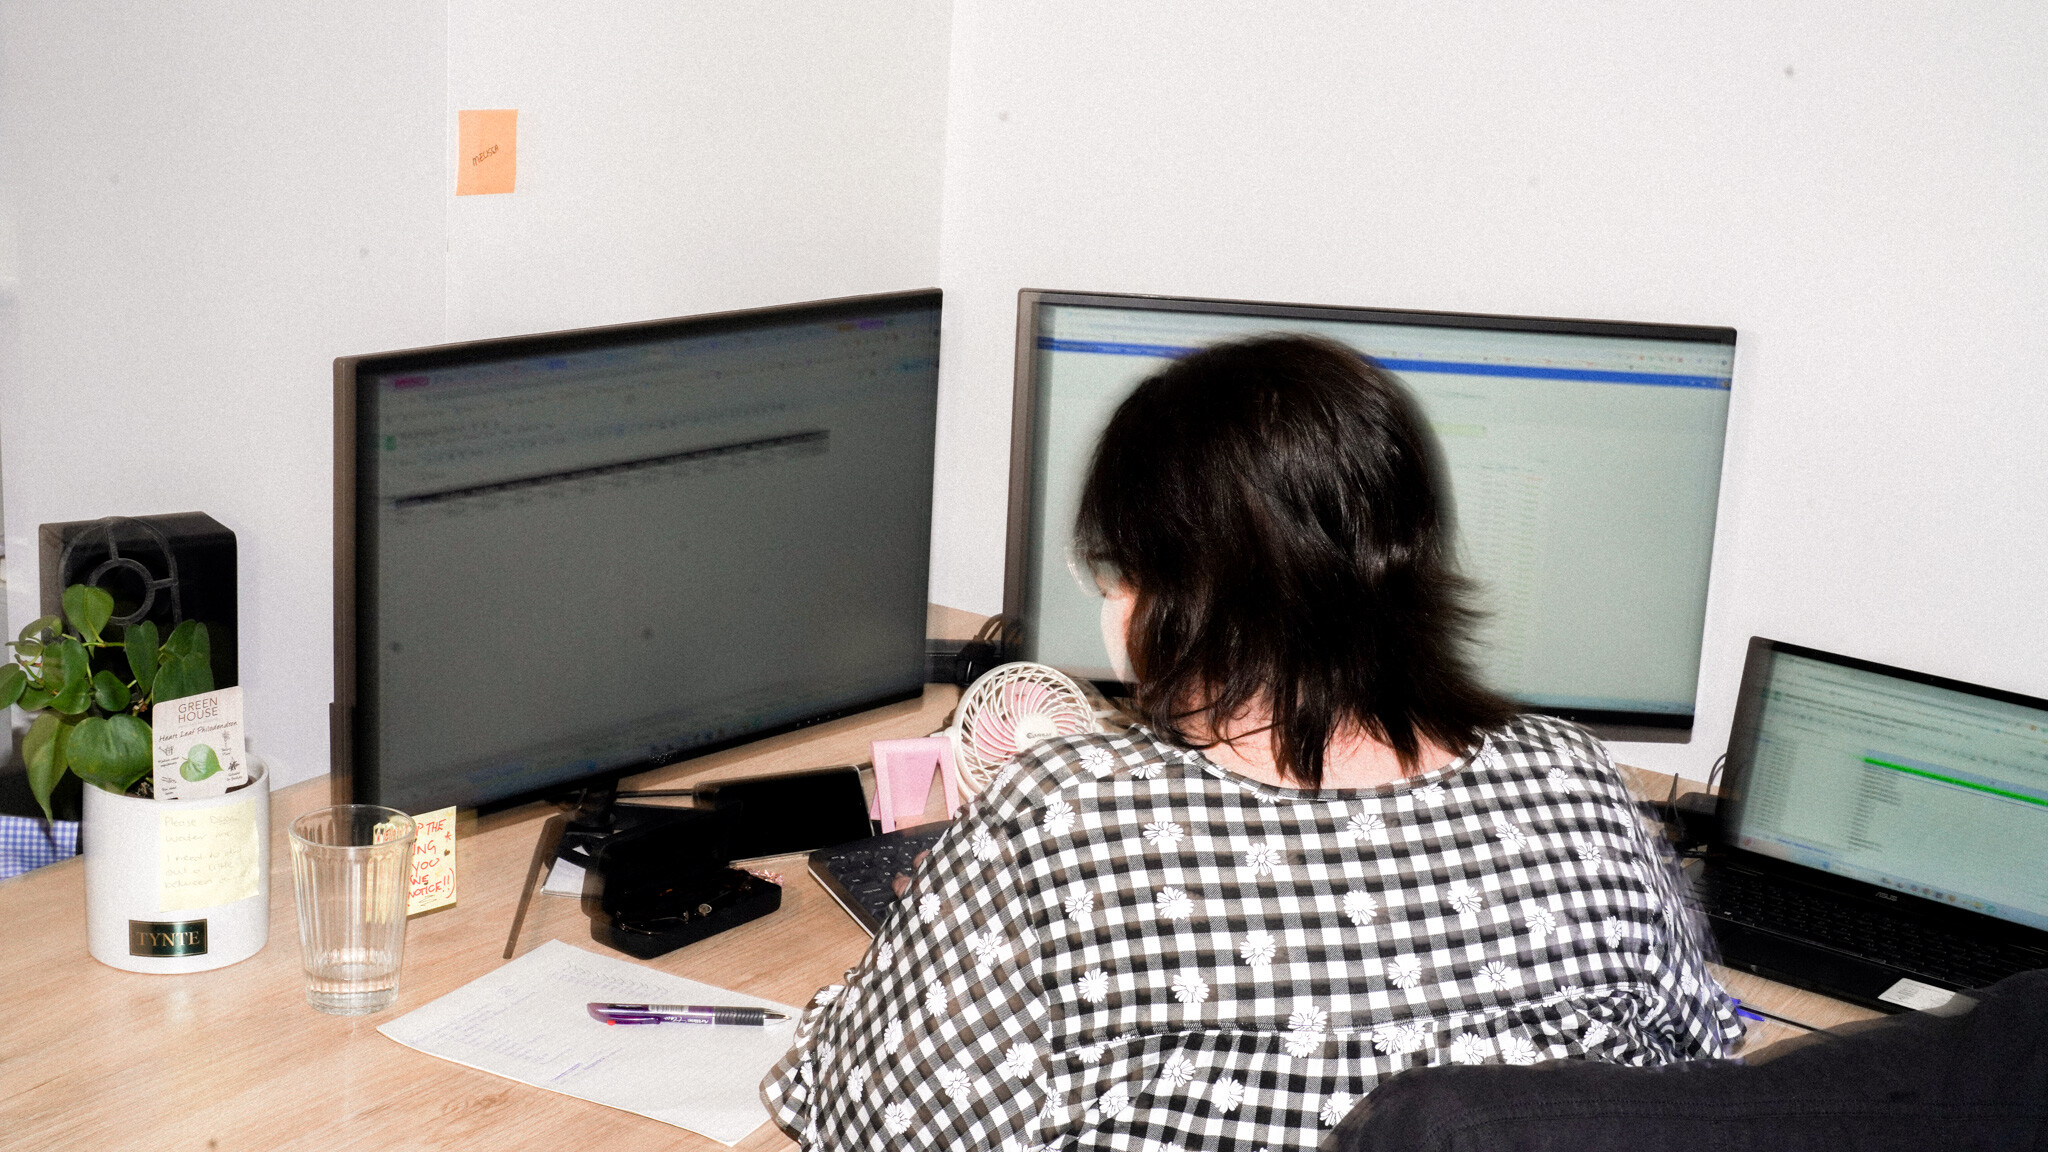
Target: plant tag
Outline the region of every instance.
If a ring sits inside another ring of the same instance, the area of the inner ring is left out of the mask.
[[[235,686],[197,695],[155,703],[152,716],[155,796],[158,800],[194,799],[218,796],[249,781],[243,730],[242,688]]]
[[[414,816],[416,830],[407,914],[414,915],[453,904],[457,900],[455,845],[457,808],[450,807]]]

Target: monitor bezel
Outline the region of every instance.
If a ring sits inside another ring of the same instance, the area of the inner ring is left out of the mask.
[[[1022,624],[1028,578],[1032,504],[1031,463],[1035,447],[1037,402],[1036,345],[1038,309],[1043,306],[1096,307],[1389,324],[1682,341],[1735,346],[1737,333],[1731,327],[1388,309],[1064,290],[1023,289],[1019,292],[1015,347],[1003,612]],[[1528,710],[1578,723],[1608,741],[1689,743],[1698,709],[1698,679],[1696,674],[1693,711],[1676,713],[1523,704]],[[1097,682],[1110,695],[1129,695],[1131,685]],[[1711,573],[1714,541],[1709,540],[1708,566]],[[1719,497],[1716,493],[1715,525],[1718,535]]]
[[[363,490],[371,478],[360,466],[360,426],[371,398],[357,381],[392,372],[428,370],[471,361],[549,355],[610,345],[745,331],[786,323],[852,318],[882,310],[942,309],[942,291],[933,288],[874,294],[453,343],[337,358],[334,362],[334,698],[330,705],[330,772],[332,797],[336,803],[382,804],[380,782],[374,767],[357,764],[356,747],[374,747],[366,730],[374,721],[375,684],[369,682],[364,647],[374,642],[369,629],[358,625],[365,612],[374,612],[372,559],[360,545],[375,499]],[[880,707],[921,698],[925,683],[921,672],[916,683],[761,730],[534,789],[462,806],[490,812],[583,788],[610,789],[623,778]],[[929,536],[930,504],[924,536]]]
[[[1752,869],[1862,899],[1881,901],[1924,921],[1947,929],[2040,949],[2048,949],[2048,932],[2018,922],[1792,862],[1740,846],[1740,830],[1774,658],[1779,655],[1790,655],[2042,711],[2048,716],[2048,700],[1754,635],[1749,640],[1724,764],[1712,850],[1720,857]]]

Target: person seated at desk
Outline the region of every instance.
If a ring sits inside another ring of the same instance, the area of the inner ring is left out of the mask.
[[[1278,336],[1219,346],[1181,360],[1143,383],[1113,416],[1090,469],[1077,522],[1077,554],[1103,581],[1105,639],[1135,673],[1139,727],[1047,741],[1022,754],[963,813],[926,860],[865,958],[806,1011],[794,1046],[763,1086],[774,1117],[810,1148],[1313,1148],[1380,1079],[1415,1065],[1583,1058],[1644,1065],[1725,1053],[1742,1031],[1729,999],[1710,976],[1675,873],[1637,821],[1629,792],[1597,739],[1561,720],[1524,715],[1478,684],[1463,652],[1471,614],[1453,564],[1441,469],[1414,403],[1391,377],[1334,343]]]

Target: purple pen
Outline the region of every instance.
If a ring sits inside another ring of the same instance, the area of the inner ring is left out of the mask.
[[[592,1002],[587,1005],[589,1015],[606,1024],[646,1024],[677,1023],[750,1026],[759,1027],[769,1023],[788,1019],[787,1015],[758,1008],[740,1007],[667,1004],[637,1004]]]

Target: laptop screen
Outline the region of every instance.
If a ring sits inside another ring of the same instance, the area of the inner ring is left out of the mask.
[[[1753,642],[1729,759],[1740,800],[1728,838],[1743,849],[2040,929],[2048,929],[2048,703],[1759,640]]]

